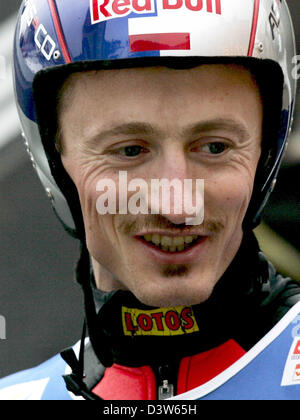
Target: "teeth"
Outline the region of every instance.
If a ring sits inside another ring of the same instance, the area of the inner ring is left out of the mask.
[[[164,247],[169,247],[173,245],[175,245],[175,243],[173,243],[173,241],[171,237],[166,236],[162,236],[161,239],[161,245]]]
[[[145,234],[144,238],[147,242],[151,242],[157,246],[161,247],[162,250],[171,252],[182,251],[190,244],[195,240],[198,239],[198,235],[181,236],[171,237],[170,236],[154,234],[155,235],[149,234]]]
[[[185,247],[183,243],[182,245],[178,245],[177,247],[177,251],[183,251]]]
[[[154,234],[156,235],[152,235],[152,239],[151,241],[156,245],[160,245],[160,235]]]
[[[189,244],[190,243],[194,240],[193,236],[185,236],[184,239],[185,239],[185,243]],[[194,237],[197,238],[197,236]]]
[[[184,245],[185,239],[184,237],[177,237],[173,238],[173,243],[175,246],[179,246]]]

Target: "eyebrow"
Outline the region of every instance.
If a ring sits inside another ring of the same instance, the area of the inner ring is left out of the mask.
[[[101,141],[111,137],[116,137],[122,135],[156,136],[161,135],[160,130],[156,129],[152,124],[144,122],[129,122],[131,123],[126,123],[118,125],[110,129],[105,130],[98,133],[94,135],[87,139],[87,142],[92,145],[101,142]]]
[[[184,137],[192,137],[204,132],[206,133],[214,131],[226,131],[235,134],[242,141],[246,140],[250,138],[250,134],[244,124],[236,120],[228,118],[217,118],[215,119],[202,121],[188,126],[182,130],[181,135]],[[101,131],[87,139],[87,142],[91,145],[99,144],[101,141],[111,137],[116,137],[122,135],[134,135],[152,137],[162,137],[162,131],[158,128],[147,122],[142,122],[134,121],[129,123],[123,123],[112,128]]]
[[[239,121],[229,118],[217,118],[212,120],[202,121],[198,123],[193,124],[183,130],[183,134],[193,136],[203,132],[222,131],[226,131],[236,135],[240,139],[238,140],[244,141],[250,138],[250,134],[245,125]]]

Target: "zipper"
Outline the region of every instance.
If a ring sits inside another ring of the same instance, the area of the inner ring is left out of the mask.
[[[175,388],[172,379],[171,379],[174,374],[174,365],[173,368],[169,365],[158,366],[158,372],[157,370],[158,376],[158,400],[164,400],[173,397],[174,395]]]
[[[173,384],[169,384],[168,380],[163,380],[163,384],[158,388],[158,400],[164,400],[170,398],[174,396],[174,388]]]

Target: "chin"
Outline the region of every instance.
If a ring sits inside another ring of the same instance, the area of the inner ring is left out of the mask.
[[[136,291],[132,291],[138,300],[142,303],[148,306],[156,307],[160,308],[164,307],[181,306],[190,306],[200,304],[204,302],[212,295],[213,287],[205,286],[207,287],[199,287],[199,283],[197,287],[185,283],[179,287],[171,284],[170,283],[168,288],[166,284],[164,287],[154,285],[150,288],[145,289]]]

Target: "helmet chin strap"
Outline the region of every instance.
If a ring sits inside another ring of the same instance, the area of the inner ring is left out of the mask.
[[[68,390],[77,396],[83,397],[86,400],[103,400],[88,389],[84,381],[84,357],[86,330],[88,325],[89,336],[92,346],[94,347],[93,343],[99,340],[99,334],[96,327],[96,322],[97,316],[95,302],[93,297],[92,288],[90,280],[90,256],[85,241],[81,241],[80,257],[76,267],[76,279],[82,288],[84,296],[85,317],[80,347],[79,360],[77,358],[73,349],[69,347],[61,352],[61,356],[72,369],[72,373],[68,375],[63,376]]]
[[[90,342],[98,358],[104,366],[111,366],[113,363],[111,355],[105,350],[108,346],[102,344],[101,348],[101,352],[97,351],[100,343],[103,343],[103,340],[108,340],[108,337],[104,337],[97,321],[97,311],[94,298],[91,280],[91,267],[90,256],[85,241],[81,241],[81,246],[80,257],[77,264],[76,271],[76,279],[82,288],[84,297],[85,316]]]

